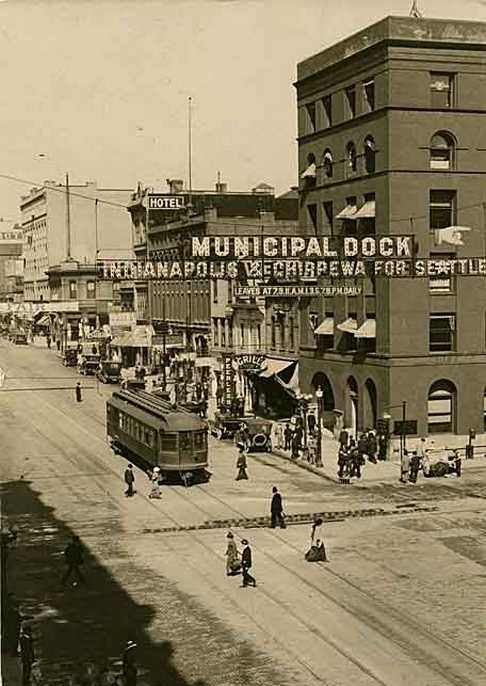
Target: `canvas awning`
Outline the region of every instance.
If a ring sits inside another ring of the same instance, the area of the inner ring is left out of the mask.
[[[346,205],[344,209],[336,215],[335,219],[353,219],[357,218],[355,216],[357,212],[357,208],[356,205]]]
[[[303,173],[302,172],[301,178],[305,179],[306,178],[316,178],[316,165],[315,163],[311,163]]]
[[[285,360],[279,359],[267,358],[266,363],[266,367],[259,375],[260,378],[269,378],[282,372],[286,369],[297,363],[293,360]]]
[[[319,325],[314,331],[314,335],[333,335],[334,329],[334,319],[332,318],[326,317]]]
[[[337,329],[346,333],[348,333],[355,334],[355,333],[357,329],[357,322],[356,320],[352,318],[348,318],[340,324],[337,325]]]
[[[354,216],[354,219],[375,218],[375,200],[369,200],[364,203],[362,207],[358,210]]]
[[[37,325],[41,326],[45,326],[50,324],[50,319],[49,315],[44,313],[37,322]]]
[[[362,325],[354,332],[355,338],[365,338],[370,339],[376,337],[376,319],[366,319]]]
[[[291,374],[290,378],[287,376],[284,378],[277,374],[275,378],[286,390],[290,391],[295,394],[299,389],[299,370],[298,363],[296,360],[293,370],[289,367],[289,374]],[[287,370],[283,373],[286,374]]]

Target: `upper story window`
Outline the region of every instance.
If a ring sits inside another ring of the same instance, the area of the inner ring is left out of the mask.
[[[332,108],[332,95],[327,95],[322,100],[324,119],[324,128],[331,127],[333,123]]]
[[[430,352],[447,352],[455,350],[455,313],[445,313],[443,314],[434,314],[430,315],[429,324],[429,348]]]
[[[309,222],[309,226],[313,228],[315,230],[317,230],[318,223],[317,212],[317,205],[315,204],[308,204],[307,207],[308,216]]]
[[[456,192],[447,190],[430,190],[430,203],[429,207],[430,215],[430,229],[435,230],[449,227],[455,225],[455,216]]]
[[[87,298],[89,299],[93,299],[96,297],[95,282],[96,281],[88,281],[87,284]],[[120,285],[115,283],[113,285],[113,289],[114,293],[116,291],[115,286],[116,285]]]
[[[349,142],[346,147],[345,167],[346,175],[347,176],[357,171],[357,159],[356,148],[353,142]]]
[[[305,109],[307,114],[307,118],[308,132],[312,133],[316,131],[316,106],[315,102],[305,104]]]
[[[75,281],[70,281],[69,284],[69,295],[70,299],[77,299],[77,282]]]
[[[449,73],[430,72],[430,103],[433,108],[448,108],[453,107],[454,87],[454,75]]]
[[[316,182],[317,168],[315,155],[313,153],[309,153],[307,157],[307,167],[301,176],[304,182],[307,187],[311,186],[315,186]]]
[[[374,173],[376,166],[376,147],[374,139],[372,136],[367,136],[364,143],[364,154],[365,168],[367,173]]]
[[[334,228],[333,219],[334,221],[333,212],[333,201],[324,201],[323,204],[323,233],[332,236],[334,232]]]
[[[356,115],[356,89],[354,85],[345,89],[345,96],[347,112],[348,118],[354,118]]]
[[[363,83],[364,107],[367,112],[375,110],[375,83],[373,78],[369,79]]]
[[[324,153],[323,160],[323,164],[324,174],[326,178],[333,178],[333,160],[331,151],[327,148]]]
[[[447,171],[452,169],[454,165],[455,142],[451,134],[444,132],[438,132],[432,136],[430,143],[430,169],[435,170]]]

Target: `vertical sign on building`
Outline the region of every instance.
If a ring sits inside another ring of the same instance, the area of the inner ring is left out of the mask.
[[[225,405],[230,404],[234,396],[235,376],[235,370],[233,366],[233,354],[223,354],[223,402]]]

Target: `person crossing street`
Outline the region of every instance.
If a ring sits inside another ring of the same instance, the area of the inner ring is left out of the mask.
[[[65,560],[68,568],[63,576],[61,582],[64,587],[68,580],[72,575],[76,577],[77,581],[73,581],[73,586],[77,585],[78,581],[84,584],[86,584],[85,579],[79,568],[84,563],[83,554],[83,550],[78,536],[73,535],[71,541],[64,551]]]
[[[273,485],[272,489],[271,512],[271,528],[276,528],[277,524],[281,528],[285,528],[285,523],[283,515],[283,506],[281,494],[278,491],[277,487]]]
[[[134,488],[135,476],[133,472],[133,468],[130,463],[124,473],[124,480],[127,485],[127,489],[124,494],[128,497],[132,497],[134,494]]]
[[[242,583],[242,587],[245,587],[249,585],[256,587],[256,580],[249,572],[252,566],[252,552],[249,543],[245,538],[241,542],[244,547],[242,553],[242,559],[241,559],[243,579]]]

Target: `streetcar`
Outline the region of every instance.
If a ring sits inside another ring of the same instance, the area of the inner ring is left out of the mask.
[[[208,430],[206,422],[180,407],[174,406],[168,401],[142,390],[122,390],[114,392],[107,402],[107,434],[114,452],[143,463],[151,468],[158,466],[165,481],[180,479],[186,486],[195,481],[207,481],[210,475],[208,471]]]

